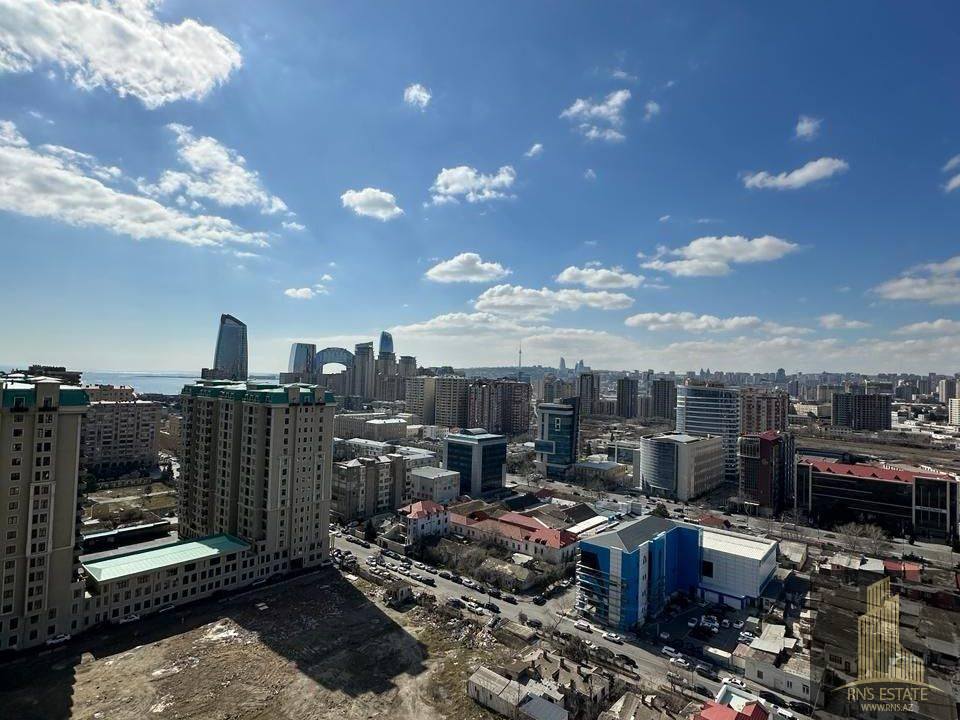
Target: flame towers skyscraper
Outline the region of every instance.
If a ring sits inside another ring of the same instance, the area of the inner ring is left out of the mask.
[[[232,315],[222,313],[215,351],[214,370],[219,377],[232,380],[246,380],[248,376],[248,361],[247,326]]]

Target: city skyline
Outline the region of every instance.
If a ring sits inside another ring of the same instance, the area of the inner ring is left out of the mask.
[[[23,310],[6,319],[13,342],[2,353],[2,363],[47,362],[98,370],[172,371],[211,366],[217,316],[227,312],[247,323],[251,372],[282,371],[294,341],[350,348],[389,332],[398,351],[426,366],[512,366],[521,342],[526,364],[554,366],[560,356],[585,359],[594,368],[817,372],[955,372],[960,328],[960,263],[954,230],[960,220],[960,100],[952,90],[949,24],[938,9],[879,4],[866,15],[854,6],[810,8],[799,17],[786,8],[733,4],[722,9],[612,3],[596,7],[384,7],[373,16],[360,7],[321,6],[300,14],[286,7],[175,2],[80,5],[74,19],[53,2],[0,3],[8,20],[0,44],[0,248],[8,266],[52,275],[57,284],[5,283],[0,301]],[[70,39],[76,21],[91,31]]]

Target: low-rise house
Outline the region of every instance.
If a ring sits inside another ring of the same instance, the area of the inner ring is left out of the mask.
[[[421,500],[397,510],[404,528],[405,543],[407,546],[416,544],[429,537],[443,536],[447,534],[449,514],[447,508],[440,504],[429,500]]]
[[[469,539],[497,544],[515,552],[520,552],[545,562],[558,565],[573,561],[576,555],[577,537],[570,532],[551,528],[540,520],[519,513],[507,512],[494,516],[483,510],[475,510],[462,515],[463,505],[450,508],[449,531]]]

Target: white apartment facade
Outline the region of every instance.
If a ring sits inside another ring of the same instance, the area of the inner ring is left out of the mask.
[[[648,492],[684,502],[708,492],[723,483],[725,475],[723,439],[716,436],[696,436],[685,433],[671,432],[641,438],[639,451],[634,457],[634,482],[640,484]]]

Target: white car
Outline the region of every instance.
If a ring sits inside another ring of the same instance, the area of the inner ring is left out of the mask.
[[[745,683],[741,679],[734,677],[727,677],[722,680],[722,684],[728,684],[735,685],[739,687],[745,687]]]
[[[474,581],[469,578],[463,578],[462,584],[467,587],[474,587],[475,584]]]
[[[751,642],[756,640],[756,636],[752,633],[747,631],[742,631],[739,636],[739,639],[742,641]]]
[[[671,639],[670,638],[670,633],[666,631],[664,631],[659,634],[660,639],[665,640]]]
[[[623,644],[623,638],[617,634],[612,632],[608,632],[603,634],[604,639],[610,642],[617,644]]]
[[[690,663],[685,659],[681,657],[672,657],[670,660],[670,664],[675,665],[682,668],[687,669],[691,667]]]
[[[119,624],[125,624],[135,622],[140,620],[140,616],[135,613],[131,613],[119,619]]]
[[[61,633],[48,638],[44,643],[48,646],[55,646],[66,642],[71,639],[71,634]]]
[[[166,604],[158,609],[156,613],[161,614],[171,611],[175,608],[175,604]]]
[[[583,632],[592,633],[593,629],[590,624],[583,620],[579,620],[574,623],[575,628]]]
[[[687,624],[689,628],[696,628],[698,624],[697,618],[693,617],[688,620]]]
[[[744,627],[744,622],[741,620],[735,620],[733,623],[733,627],[737,629],[740,629]]]

